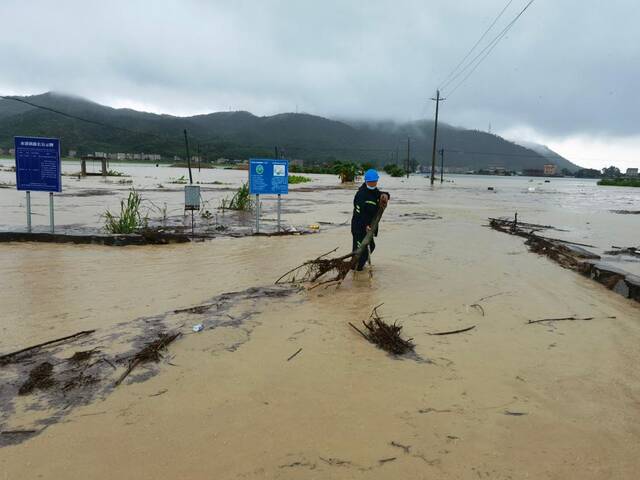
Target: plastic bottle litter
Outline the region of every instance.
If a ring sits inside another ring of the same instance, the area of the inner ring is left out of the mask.
[[[203,324],[197,324],[192,327],[193,332],[196,333],[201,332],[204,328]]]

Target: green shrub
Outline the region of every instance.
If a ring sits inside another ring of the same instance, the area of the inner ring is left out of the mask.
[[[631,187],[640,187],[640,178],[605,178],[598,181],[598,185],[605,186],[610,186]]]
[[[113,234],[130,234],[141,228],[146,228],[148,220],[146,216],[144,217],[140,214],[142,198],[133,188],[129,193],[127,200],[121,200],[121,210],[119,216],[115,216],[108,209],[104,214],[106,231]]]
[[[362,175],[362,171],[360,166],[350,162],[336,162],[333,166],[333,172],[338,175],[342,183],[354,182],[358,176]]]
[[[289,175],[288,179],[288,183],[291,184],[297,184],[311,182],[312,180],[311,178],[298,175]]]
[[[401,177],[405,175],[406,173],[403,168],[400,167],[394,164],[388,164],[384,167],[384,171],[389,175],[393,177]]]

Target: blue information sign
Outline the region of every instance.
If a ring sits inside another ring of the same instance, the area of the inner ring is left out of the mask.
[[[16,182],[18,190],[57,192],[61,192],[61,175],[60,144],[59,139],[32,137],[15,137]]]
[[[250,194],[259,195],[288,194],[288,160],[260,159],[250,159],[249,164],[249,184]]]

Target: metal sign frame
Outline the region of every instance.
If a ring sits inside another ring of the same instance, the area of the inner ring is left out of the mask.
[[[249,159],[249,193],[256,196],[256,233],[260,232],[260,195],[277,195],[277,230],[280,231],[281,206],[281,195],[289,193],[288,189],[289,161],[282,159],[260,159]]]
[[[54,234],[54,192],[62,192],[61,169],[60,140],[55,138],[14,136],[16,175],[16,188],[20,191],[26,191],[27,221],[27,229],[30,234],[32,230],[31,213],[31,191],[38,191],[49,192],[50,233]]]
[[[267,195],[288,194],[288,179],[289,161],[280,159],[249,159],[249,193],[253,195]]]
[[[184,189],[185,193],[185,210],[200,210],[200,185],[186,185]]]
[[[16,179],[17,190],[29,191],[62,192],[61,171],[60,142],[57,138],[26,137],[14,136],[15,147]]]

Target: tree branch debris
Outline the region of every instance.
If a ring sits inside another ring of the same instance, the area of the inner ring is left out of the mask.
[[[337,250],[337,248],[290,270],[277,279],[275,284],[304,282],[313,283],[318,282],[309,289],[322,285],[334,284],[339,287],[350,271],[355,269],[361,256],[368,248],[374,236],[383,213],[384,213],[384,207],[380,207],[376,216],[372,222],[369,230],[358,249],[348,254],[339,257],[331,258],[324,258]]]
[[[368,321],[362,322],[366,330],[362,331],[350,322],[349,325],[368,341],[376,345],[386,351],[395,355],[400,355],[414,351],[415,346],[412,342],[412,339],[403,339],[400,334],[402,326],[395,324],[391,324],[385,323],[379,315],[377,309],[383,305],[381,304],[373,309]]]
[[[467,332],[476,328],[476,325],[473,325],[473,326],[457,330],[449,331],[434,333],[428,333],[429,335],[436,336],[440,336],[457,334]]]

